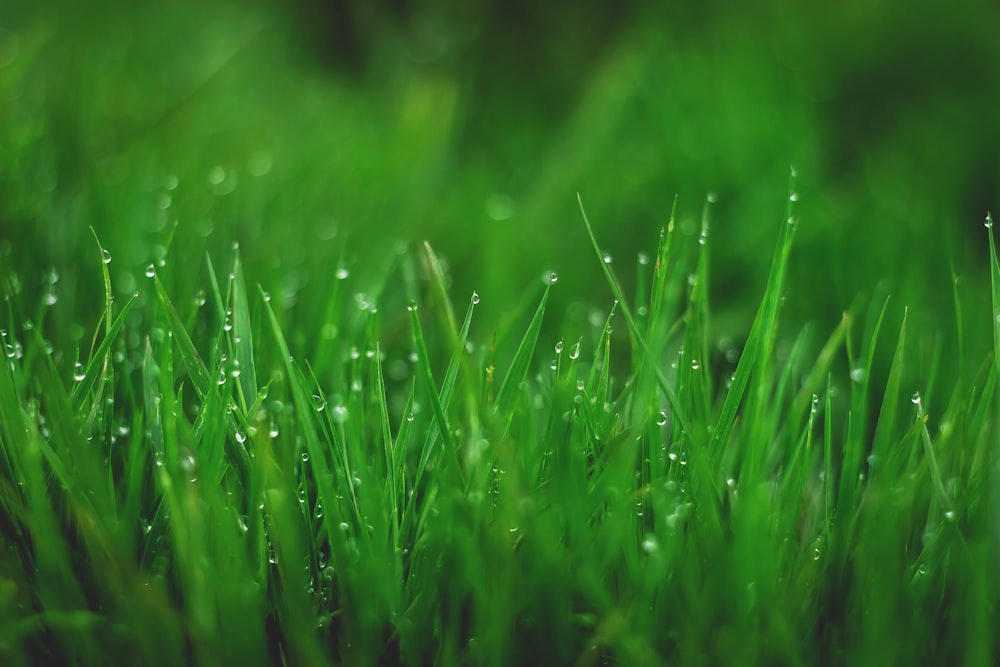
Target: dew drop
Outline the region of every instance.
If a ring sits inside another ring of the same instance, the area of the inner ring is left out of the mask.
[[[581,341],[576,342],[570,349],[569,353],[569,357],[571,360],[575,360],[579,357]]]
[[[155,267],[151,262],[147,267],[145,271],[146,277],[150,278],[154,277],[156,272]]]
[[[914,393],[911,397],[911,402],[916,405],[919,405],[921,402],[921,397],[919,393],[920,392],[914,392]]]
[[[639,265],[645,266],[649,264],[649,257],[647,253],[643,252],[639,252],[637,257]]]
[[[238,444],[242,444],[246,442],[248,436],[244,432],[240,431],[235,431],[234,437]]]
[[[310,460],[310,456],[308,452],[307,451],[303,451],[302,453],[301,451],[301,458],[302,462],[307,462]]]
[[[798,193],[794,192],[789,195],[789,200],[793,202],[794,202],[798,201],[799,197]]]
[[[852,381],[856,383],[863,383],[866,377],[866,372],[864,368],[860,367],[856,367],[850,371],[850,376]]]
[[[558,275],[554,272],[549,272],[547,276],[548,283],[551,284],[555,284],[558,280]]]
[[[56,292],[52,289],[48,290],[43,298],[43,303],[47,306],[51,306],[57,303],[58,299]]]
[[[563,341],[561,338],[555,345],[555,353],[560,355],[563,351],[564,347]]]
[[[102,257],[104,264],[109,264],[112,258],[110,252],[106,249],[102,249]]]
[[[411,299],[407,305],[407,309],[409,312],[413,312],[417,311],[418,307],[418,306],[415,300]]]
[[[659,544],[654,534],[647,533],[642,542],[642,549],[648,554],[656,553],[659,549]]]
[[[315,408],[318,412],[322,412],[325,407],[325,399],[320,395],[317,394],[312,396],[312,400]]]
[[[603,260],[605,264],[611,264],[613,263],[613,259],[611,255],[607,253],[606,252],[603,256]]]
[[[662,410],[657,413],[656,420],[656,424],[659,426],[665,426],[668,421],[668,410]]]
[[[194,456],[191,454],[186,454],[180,458],[179,466],[181,471],[189,482],[195,482],[197,479],[197,463]]]
[[[415,417],[413,412],[410,412],[406,417],[407,422],[413,423]]]
[[[984,227],[988,228],[986,229],[991,229],[993,225],[993,220],[991,215],[992,214],[988,212],[985,219],[984,223]]]
[[[472,294],[471,298],[471,302],[474,306],[480,302],[480,297],[478,293],[479,292],[474,291]]]
[[[85,371],[84,367],[81,362],[76,362],[74,366],[74,373],[73,378],[75,382],[81,382],[85,377]]]
[[[338,280],[344,280],[349,277],[349,270],[344,267],[339,267],[336,271],[335,275]]]
[[[335,423],[340,424],[344,423],[347,419],[348,415],[348,410],[346,406],[342,405],[336,405],[331,409],[331,414],[332,418]]]

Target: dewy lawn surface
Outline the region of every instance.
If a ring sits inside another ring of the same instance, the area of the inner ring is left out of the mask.
[[[782,299],[799,288],[785,272],[799,226],[794,193],[780,222],[768,281],[741,348],[713,339],[708,299],[713,238],[707,208],[700,235],[682,235],[671,221],[661,233],[657,252],[638,261],[638,293],[627,295],[589,226],[593,270],[605,274],[610,315],[574,339],[544,340],[540,332],[559,277],[546,274],[519,315],[518,332],[472,336],[479,297],[470,286],[453,285],[431,246],[383,259],[382,283],[361,293],[343,270],[314,288],[325,301],[321,312],[294,324],[242,263],[238,246],[224,256],[178,257],[168,247],[128,299],[113,298],[108,254],[94,241],[90,283],[61,289],[104,291],[104,311],[73,349],[48,343],[61,306],[53,291],[32,296],[4,254],[0,412],[0,660],[3,664],[322,665],[993,664],[1000,656],[996,639],[1000,532],[996,393],[1000,344],[1000,275],[991,226],[992,309],[968,313],[956,284],[953,319],[962,342],[959,378],[938,373],[943,350],[907,323],[904,306],[891,300],[860,302],[816,342],[809,330],[782,335]],[[197,300],[174,291],[180,274],[203,285]],[[995,347],[976,347],[965,330],[991,328]],[[892,359],[886,374],[872,364],[880,349]]]

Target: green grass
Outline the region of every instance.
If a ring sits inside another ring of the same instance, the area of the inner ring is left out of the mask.
[[[540,335],[558,279],[522,284],[537,305],[522,309],[510,342],[471,334],[479,297],[469,286],[453,285],[434,250],[395,255],[377,286],[361,295],[349,277],[330,283],[322,313],[289,330],[286,314],[242,266],[238,247],[218,257],[152,266],[133,298],[116,298],[99,245],[88,257],[89,289],[104,289],[103,312],[75,349],[53,348],[44,338],[61,305],[30,298],[4,262],[3,362],[0,366],[0,660],[5,664],[327,664],[990,664],[996,661],[998,530],[996,395],[1000,341],[1000,268],[989,229],[994,309],[963,315],[957,286],[954,317],[961,327],[994,327],[996,348],[964,347],[970,380],[929,372],[909,383],[927,335],[903,319],[898,332],[884,325],[904,307],[891,301],[856,304],[831,331],[784,331],[781,302],[798,288],[786,274],[800,222],[792,199],[778,224],[772,268],[744,345],[720,348],[711,331],[709,203],[700,235],[681,233],[671,218],[654,257],[638,262],[638,293],[626,295],[583,214],[596,256],[589,264],[607,280],[608,319],[557,343]],[[177,274],[196,271],[205,296],[193,302],[175,289]],[[880,349],[893,356],[885,375],[872,365]]]
[[[998,399],[1000,273],[993,234],[980,221],[997,196],[996,9],[960,1],[915,14],[892,2],[838,11],[766,1],[749,9],[637,4],[611,16],[595,3],[565,15],[532,3],[480,3],[460,13],[428,0],[407,0],[410,16],[358,13],[359,61],[320,63],[308,39],[329,39],[320,16],[306,31],[284,3],[178,2],[159,3],[8,3],[0,29],[0,488],[0,664],[327,665],[998,664],[1000,533]]]

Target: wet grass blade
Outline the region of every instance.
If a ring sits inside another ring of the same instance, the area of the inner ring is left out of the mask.
[[[510,425],[518,399],[522,392],[521,385],[525,380],[534,353],[544,316],[546,304],[551,286],[551,281],[545,288],[540,302],[516,351],[507,373],[497,393],[494,405],[495,412],[499,415],[506,430]]]
[[[239,374],[238,378],[244,412],[248,406],[257,400],[258,390],[254,353],[253,334],[245,279],[241,261],[238,252],[234,263],[233,276],[232,307],[233,359],[234,364],[238,364]]]
[[[136,297],[132,296],[127,302],[113,322],[109,322],[104,338],[89,360],[82,379],[74,386],[72,394],[72,401],[77,414],[88,406],[88,400],[98,381],[105,371],[112,344],[122,330],[129,312],[135,303]]]

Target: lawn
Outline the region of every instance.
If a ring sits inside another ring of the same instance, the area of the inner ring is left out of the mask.
[[[113,2],[7,7],[0,34],[0,332],[7,360],[0,367],[0,664],[392,665],[996,664],[1000,559],[1000,361],[1000,274],[991,216],[1000,190],[996,8],[965,1],[899,22],[897,5],[788,11],[780,1],[749,11],[584,5],[570,17],[520,2],[449,9],[447,3],[415,2],[373,12],[362,3],[235,4],[223,1],[127,5]]]

